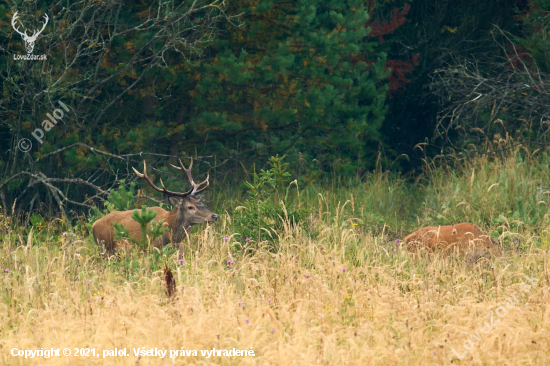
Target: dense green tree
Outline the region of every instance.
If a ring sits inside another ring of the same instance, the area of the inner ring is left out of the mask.
[[[310,163],[314,158],[325,167],[334,167],[352,171],[373,166],[379,139],[378,131],[386,111],[385,53],[381,52],[378,42],[368,37],[369,29],[364,26],[369,18],[363,1],[333,1],[305,0],[293,2],[240,0],[231,3],[229,12],[243,14],[241,27],[229,27],[205,52],[205,56],[196,68],[186,66],[185,72],[178,74],[179,89],[174,93],[179,95],[176,106],[172,120],[166,123],[172,143],[172,151],[215,153],[221,158],[237,157],[240,162],[285,152],[295,163],[299,158]],[[361,56],[365,61],[355,62],[353,56]]]

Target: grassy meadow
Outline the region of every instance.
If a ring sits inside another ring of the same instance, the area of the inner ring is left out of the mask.
[[[22,231],[23,217],[0,217],[0,365],[88,364],[139,365],[443,365],[550,365],[549,232],[550,156],[547,152],[510,149],[495,157],[427,161],[421,175],[405,176],[377,170],[359,182],[334,180],[330,185],[312,184],[295,190],[287,204],[305,209],[308,215],[299,226],[281,217],[275,240],[262,242],[237,235],[235,216],[241,203],[235,190],[214,189],[207,193],[208,206],[222,217],[215,225],[197,227],[180,260],[173,250],[156,251],[147,255],[134,252],[121,253],[118,257],[106,257],[92,242],[84,222],[74,227],[76,238],[64,231],[62,220],[35,224]],[[505,256],[471,263],[457,258],[408,252],[399,239],[422,226],[457,223],[464,221],[475,223],[502,243]],[[89,348],[99,356],[17,357],[11,354],[13,347],[22,350]],[[254,350],[255,357],[202,356],[200,350]],[[176,282],[176,294],[168,298],[164,276],[164,265],[170,267]],[[167,356],[134,356],[134,348],[168,350]],[[103,357],[103,350],[126,349],[128,356]],[[170,357],[170,350],[196,350],[198,355]]]

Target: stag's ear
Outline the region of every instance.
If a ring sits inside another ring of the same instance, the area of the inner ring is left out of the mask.
[[[195,199],[200,202],[201,200],[204,196],[204,194],[199,195],[195,196]]]
[[[172,196],[170,196],[169,199],[169,203],[173,206],[179,207],[180,206],[183,204],[183,199],[178,197]]]

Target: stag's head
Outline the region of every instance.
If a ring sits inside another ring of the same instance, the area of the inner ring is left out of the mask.
[[[26,30],[25,32],[21,32],[16,25],[16,21],[18,20],[18,12],[16,11],[12,17],[11,23],[14,30],[21,35],[25,44],[25,47],[28,54],[32,53],[34,48],[36,39],[42,32],[46,26],[49,19],[46,13],[44,15],[45,20],[40,30],[35,30],[31,36],[27,35]]]
[[[185,167],[180,159],[178,159],[180,167],[170,164],[175,169],[185,172],[191,184],[192,188],[186,192],[176,192],[167,190],[164,185],[161,178],[160,181],[162,188],[156,186],[147,175],[145,160],[144,163],[143,173],[139,173],[135,168],[132,168],[137,176],[144,179],[152,188],[160,192],[169,196],[169,203],[178,208],[178,217],[184,227],[190,226],[203,223],[212,223],[218,220],[218,216],[212,213],[201,201],[203,196],[198,194],[208,188],[209,184],[209,171],[205,180],[198,184],[194,182],[191,172],[193,161],[192,156],[189,168]]]
[[[218,220],[218,216],[212,213],[201,201],[202,195],[201,196],[175,197],[170,197],[169,201],[171,205],[179,208],[179,212],[181,216],[188,218],[187,222],[191,225],[206,223],[212,223]]]

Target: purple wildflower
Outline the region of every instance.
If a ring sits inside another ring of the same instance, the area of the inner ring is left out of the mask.
[[[399,243],[400,241],[399,237],[398,239],[394,240]]]
[[[6,273],[9,273],[9,270],[7,269],[6,268],[4,272]]]
[[[231,260],[227,260],[226,264],[227,262],[227,265],[229,265],[233,262]]]
[[[245,321],[247,324],[249,322],[249,318],[246,318]]]
[[[248,237],[244,240],[247,242],[251,241],[250,240],[250,238]]]
[[[341,269],[343,270],[341,271],[346,272],[346,268],[345,267]]]
[[[179,262],[182,263],[185,261],[183,259],[179,259]]]
[[[268,299],[268,302],[271,302],[271,299]]]
[[[224,239],[223,240],[227,242],[229,239],[228,237],[224,237]]]
[[[271,333],[274,333],[275,331],[275,329],[271,329]]]
[[[304,275],[305,278],[309,278],[310,277],[309,274]]]

